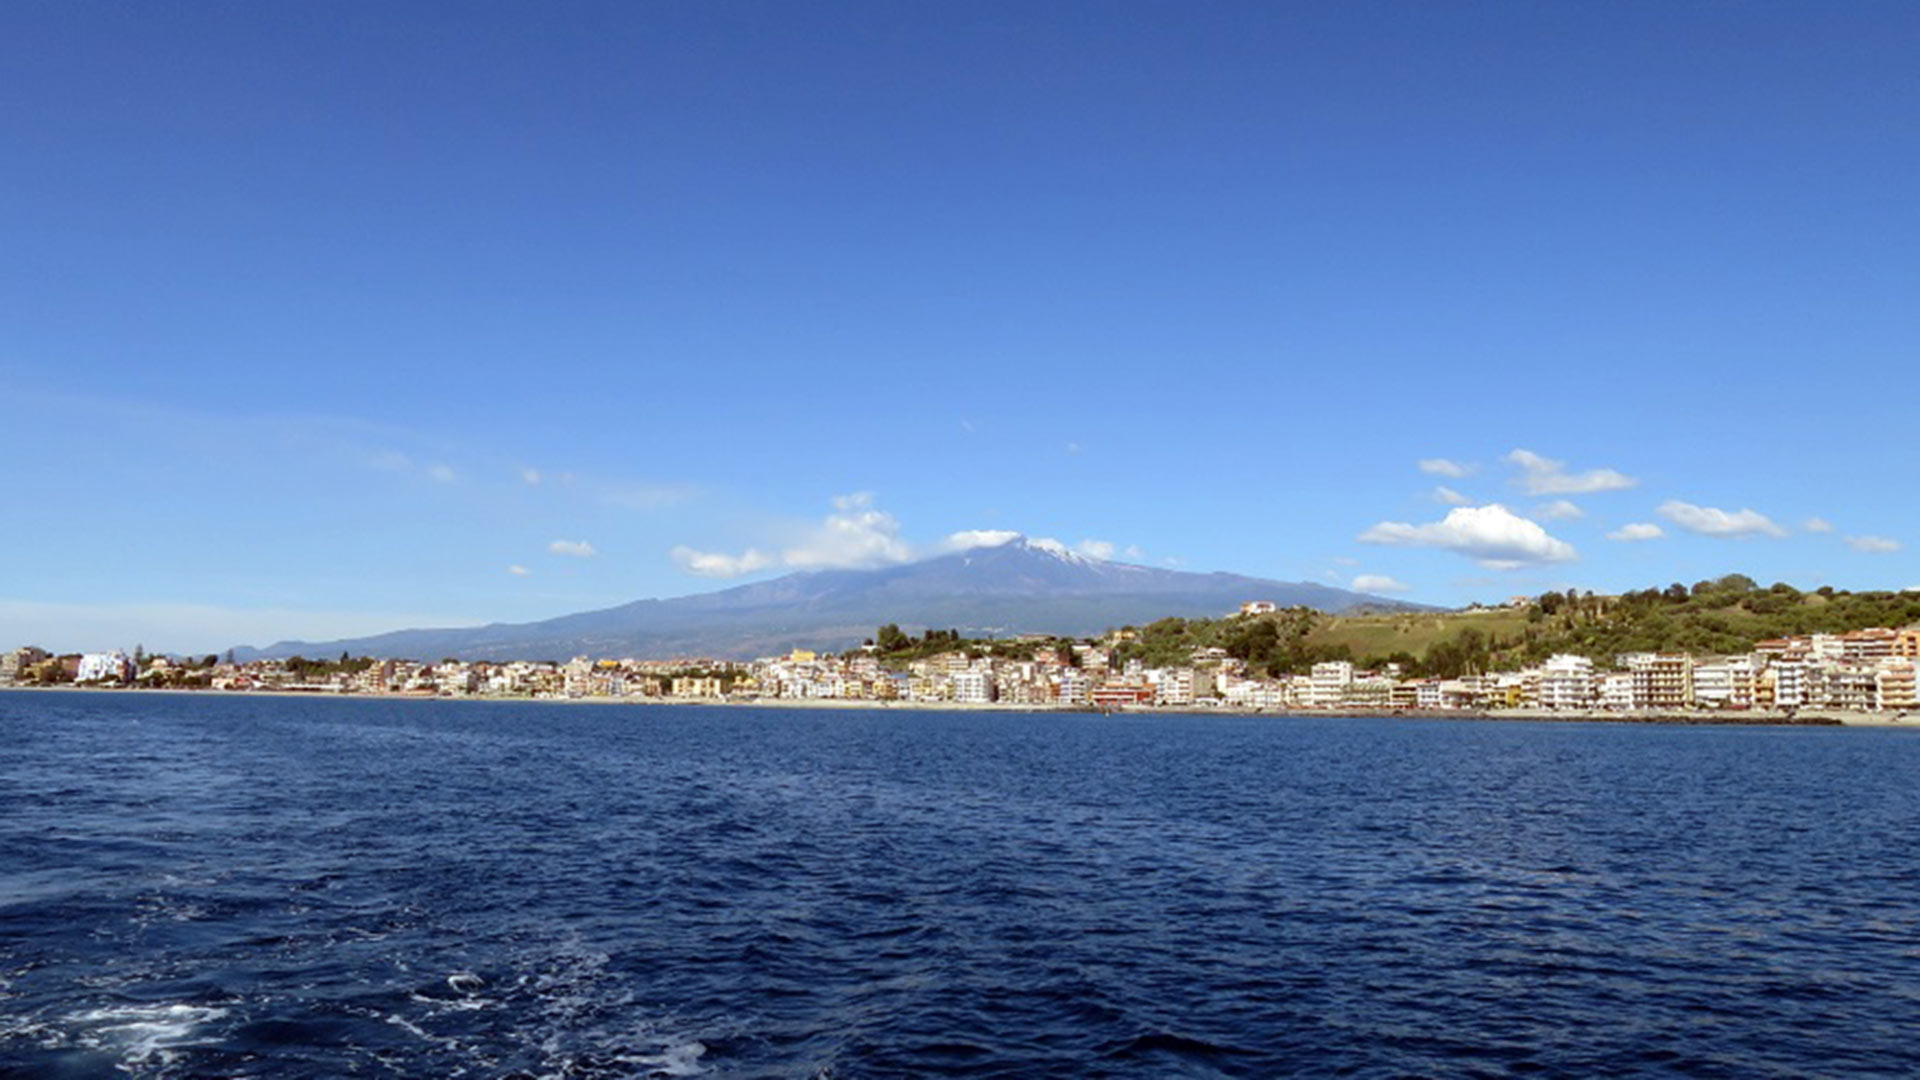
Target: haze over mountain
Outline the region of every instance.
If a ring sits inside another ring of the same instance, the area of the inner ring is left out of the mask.
[[[1050,541],[1016,538],[1005,543],[876,570],[809,571],[705,594],[646,600],[531,623],[398,631],[369,637],[320,642],[283,641],[262,649],[235,649],[241,658],[348,654],[417,659],[565,659],[572,656],[750,658],[800,648],[838,651],[855,646],[889,621],[913,632],[931,626],[978,634],[1050,633],[1081,636],[1168,616],[1218,617],[1256,599],[1338,613],[1360,610],[1416,610],[1421,606],[1307,582],[1282,582],[1227,573],[1186,572],[1087,558]]]

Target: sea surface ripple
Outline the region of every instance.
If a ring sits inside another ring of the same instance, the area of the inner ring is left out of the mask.
[[[0,692],[0,1074],[28,1076],[452,1077],[1348,1076],[1920,1075],[1920,738],[1909,732],[1380,720],[647,707]]]

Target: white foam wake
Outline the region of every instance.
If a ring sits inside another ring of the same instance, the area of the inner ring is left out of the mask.
[[[179,1004],[153,1004],[116,1006],[74,1014],[67,1019],[79,1044],[92,1049],[116,1053],[126,1065],[164,1064],[174,1060],[176,1050],[202,1043],[194,1034],[204,1025],[227,1015],[227,1009]]]

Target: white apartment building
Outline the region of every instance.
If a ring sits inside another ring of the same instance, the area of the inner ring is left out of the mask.
[[[1345,704],[1358,708],[1375,709],[1388,709],[1392,707],[1396,680],[1384,675],[1375,674],[1356,678],[1346,687]]]
[[[1329,661],[1312,665],[1306,705],[1315,708],[1336,708],[1345,702],[1347,691],[1354,681],[1353,665],[1346,661]]]
[[[1719,709],[1734,707],[1740,698],[1745,698],[1749,704],[1751,697],[1750,677],[1745,670],[1738,668],[1728,659],[1697,664],[1694,669],[1694,703],[1698,708]],[[1743,680],[1748,687],[1744,695],[1738,691]]]
[[[1058,699],[1061,704],[1068,705],[1083,706],[1088,703],[1091,686],[1091,680],[1082,670],[1068,667],[1060,669],[1058,689]]]
[[[1190,706],[1194,701],[1192,669],[1184,668],[1155,669],[1147,673],[1148,680],[1155,688],[1155,704],[1165,706]]]
[[[952,673],[951,680],[954,702],[966,704],[985,704],[995,701],[995,684],[990,667],[982,665]]]
[[[1809,704],[1808,685],[1808,674],[1810,666],[1805,660],[1797,658],[1781,658],[1770,664],[1768,670],[1773,682],[1773,697],[1775,707],[1782,709],[1798,708]]]
[[[1592,707],[1595,701],[1595,679],[1593,662],[1587,657],[1569,654],[1558,654],[1549,658],[1544,667],[1538,690],[1540,705],[1550,709],[1584,709]]]
[[[1435,710],[1445,708],[1446,703],[1443,691],[1443,683],[1436,679],[1425,679],[1418,683],[1415,690],[1415,704],[1417,708],[1425,710]]]
[[[116,650],[109,653],[90,653],[81,655],[75,679],[79,683],[102,682],[129,682],[135,675],[131,659],[121,652]]]
[[[1625,712],[1634,709],[1634,680],[1631,672],[1617,671],[1604,673],[1598,680],[1598,696],[1601,707],[1611,711]]]
[[[1857,711],[1865,711],[1875,707],[1878,694],[1876,671],[1872,666],[1856,663],[1842,663],[1829,666],[1826,671],[1825,697],[1817,703],[1835,708]]]

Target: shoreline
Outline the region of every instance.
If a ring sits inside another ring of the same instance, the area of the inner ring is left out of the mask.
[[[434,702],[463,702],[605,706],[672,706],[849,711],[1051,713],[1143,717],[1158,715],[1437,720],[1709,726],[1837,727],[1920,728],[1920,712],[1881,713],[1828,709],[1801,710],[1790,714],[1774,711],[1613,712],[1602,710],[1554,710],[1535,708],[1479,710],[1363,709],[1251,709],[1220,705],[1180,707],[1130,706],[1106,711],[1092,706],[816,698],[724,699],[681,697],[549,697],[490,695],[449,696],[393,692],[353,692],[155,688],[87,687],[70,685],[48,686],[0,686],[0,691],[127,695],[146,694],[222,697]]]

